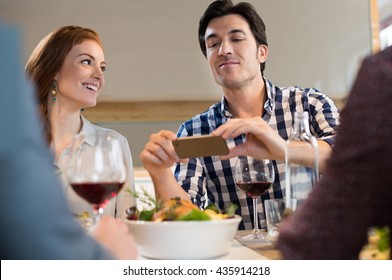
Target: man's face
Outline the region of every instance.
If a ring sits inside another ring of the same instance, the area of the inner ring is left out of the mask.
[[[208,61],[215,80],[220,85],[229,89],[237,89],[247,85],[253,81],[257,76],[261,76],[260,67],[260,63],[265,62],[267,55],[267,47],[262,44],[259,48],[246,20],[241,16],[233,14],[213,19],[208,24],[205,35],[205,41]]]

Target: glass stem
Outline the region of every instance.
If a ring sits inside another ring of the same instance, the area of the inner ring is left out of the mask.
[[[252,234],[254,237],[254,239],[259,239],[261,234],[259,230],[258,219],[257,202],[257,197],[253,197],[253,201],[254,223],[254,228]]]

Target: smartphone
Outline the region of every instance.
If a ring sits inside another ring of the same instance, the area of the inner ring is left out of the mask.
[[[226,142],[222,137],[218,136],[206,135],[196,136],[181,137],[173,141],[173,145],[177,154],[179,158],[188,158],[203,157],[219,155],[225,155],[229,153],[229,149]]]

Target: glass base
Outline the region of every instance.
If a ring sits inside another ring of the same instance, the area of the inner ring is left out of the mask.
[[[267,235],[263,233],[258,230],[253,230],[251,234],[246,235],[242,236],[236,236],[236,239],[241,242],[248,242],[265,243],[269,243],[270,241],[267,237]]]

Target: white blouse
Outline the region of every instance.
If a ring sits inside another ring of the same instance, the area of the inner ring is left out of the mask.
[[[119,133],[113,130],[97,126],[88,121],[83,115],[81,118],[83,125],[80,133],[84,133],[86,135],[93,135],[90,137],[106,137],[109,135],[117,135],[121,141],[121,144],[125,153],[126,163],[129,169],[129,175],[122,189],[116,197],[112,199],[106,206],[102,215],[105,215],[120,218],[124,218],[126,215],[126,209],[136,204],[136,200],[127,190],[135,191],[132,159],[130,150],[127,139]],[[63,186],[63,191],[68,202],[71,213],[76,215],[80,215],[84,212],[88,212],[91,216],[92,212],[92,206],[77,194],[72,188],[68,182],[65,172],[70,155],[70,151],[71,147],[67,147],[61,154],[57,162],[55,162],[55,167]],[[94,142],[94,139],[90,139],[86,138],[83,145],[87,145]]]

